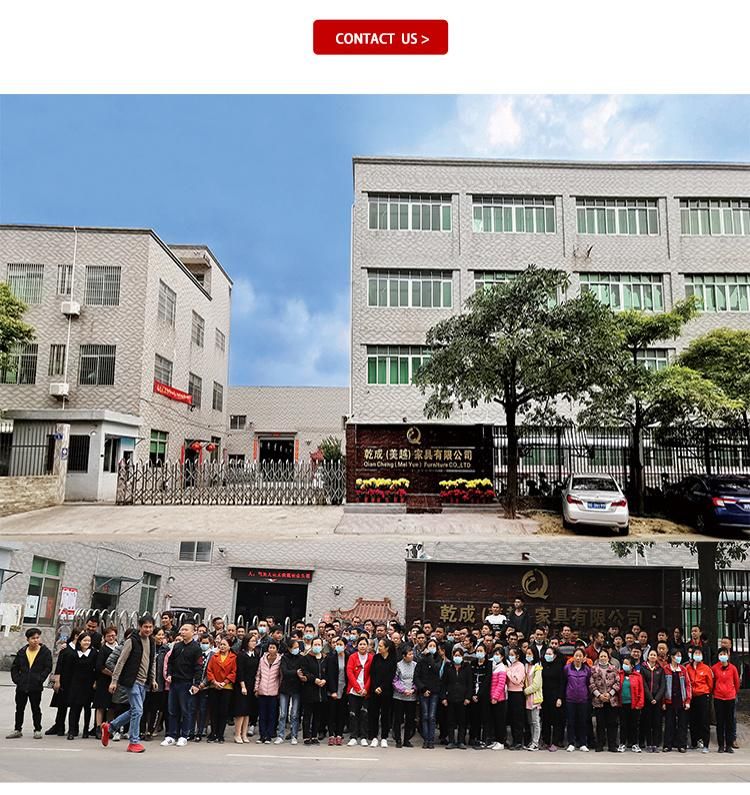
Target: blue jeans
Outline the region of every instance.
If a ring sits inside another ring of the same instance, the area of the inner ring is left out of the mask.
[[[196,713],[196,721],[195,736],[201,736],[205,733],[208,714],[208,690],[202,690],[193,697],[196,701],[196,705],[194,709]]]
[[[259,709],[259,729],[260,739],[273,739],[277,718],[278,696],[266,696],[258,695]]]
[[[143,706],[146,693],[146,689],[145,685],[134,683],[129,690],[129,709],[118,716],[110,722],[110,732],[119,731],[125,724],[129,722],[129,743],[135,744],[140,742],[140,725],[143,712]]]
[[[429,696],[420,696],[422,731],[422,737],[425,742],[434,742],[435,737],[436,717],[439,698],[438,694],[433,693]]]
[[[287,721],[287,715],[289,712],[289,718],[291,737],[298,737],[301,695],[300,693],[290,694],[280,693],[279,698],[279,717],[277,729],[277,736],[285,739],[285,729]]]
[[[188,738],[192,733],[195,699],[190,693],[191,682],[172,682],[169,692],[168,703],[169,722],[167,736],[174,738],[184,737]]]

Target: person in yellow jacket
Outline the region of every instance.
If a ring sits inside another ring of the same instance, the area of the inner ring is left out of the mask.
[[[531,733],[531,741],[525,750],[532,751],[538,751],[541,731],[541,707],[543,699],[542,684],[542,664],[535,661],[532,649],[526,649],[526,675],[524,691],[526,698],[526,714]]]

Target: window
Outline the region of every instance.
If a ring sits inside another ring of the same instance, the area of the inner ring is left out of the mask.
[[[369,207],[369,228],[382,230],[451,231],[452,195],[414,194],[384,194],[372,193],[368,195]]]
[[[0,371],[0,383],[7,384],[35,384],[38,354],[38,343],[18,343],[13,345],[7,355],[5,365]]]
[[[661,370],[667,367],[669,363],[669,350],[660,348],[650,348],[637,351],[636,356],[638,361],[645,366],[646,369],[654,371]]]
[[[95,575],[92,592],[91,605],[92,609],[97,610],[116,610],[122,586],[122,580],[116,577],[102,576]]]
[[[663,296],[663,279],[662,275],[602,273],[581,273],[580,278],[582,292],[588,291],[593,292],[600,301],[615,311],[630,309],[650,311],[663,311],[664,307]]]
[[[63,567],[61,562],[34,556],[32,562],[32,574],[29,581],[23,623],[42,626],[55,626],[57,621],[57,602]]]
[[[473,196],[473,231],[477,233],[526,233],[549,234],[556,232],[555,213],[555,197],[519,196]]]
[[[120,296],[121,268],[117,266],[86,266],[85,304],[89,305],[114,306],[119,306]]]
[[[498,284],[508,282],[516,276],[518,272],[506,271],[475,271],[474,276],[474,280],[475,290],[479,289],[484,286]]]
[[[203,318],[193,311],[192,315],[192,319],[191,342],[198,347],[203,348],[204,346],[205,323]]]
[[[90,345],[80,345],[79,384],[84,385],[113,385],[115,378],[116,345],[108,345],[88,344]]]
[[[634,235],[659,235],[658,206],[656,199],[615,199],[593,198],[577,198],[577,230],[579,234]]]
[[[156,600],[160,582],[160,576],[153,574],[144,571],[142,580],[139,607],[139,614],[142,615],[146,613],[153,615],[155,611]]]
[[[168,438],[168,432],[152,429],[150,437],[149,462],[152,466],[160,466],[165,463]]]
[[[230,429],[234,430],[238,430],[245,429],[247,419],[246,415],[230,415]]]
[[[681,223],[681,234],[695,236],[745,236],[750,235],[750,200],[726,199],[680,199]]]
[[[450,271],[368,271],[368,305],[382,307],[419,307],[448,308],[452,307],[452,275]]]
[[[73,269],[72,264],[59,264],[57,268],[57,295],[70,296],[72,291]]]
[[[170,287],[160,280],[159,285],[158,308],[158,319],[165,322],[171,327],[175,327],[176,305],[176,293]]]
[[[181,542],[179,549],[179,561],[184,562],[210,562],[211,558],[212,546],[212,542]]]
[[[693,295],[698,297],[700,304],[700,309],[705,312],[750,312],[750,274],[729,274],[723,275],[715,274],[713,275],[685,275],[685,289],[687,298]]]
[[[71,435],[69,438],[68,463],[68,472],[76,472],[83,473],[88,472],[89,453],[90,445],[90,436],[86,434],[84,435]]]
[[[228,462],[229,466],[242,467],[245,462],[245,454],[228,454]]]
[[[215,329],[215,348],[221,352],[224,353],[226,349],[226,338],[224,333],[218,329]]]
[[[411,384],[414,376],[421,366],[429,360],[431,353],[430,348],[423,346],[367,346],[367,372],[368,384]]]
[[[154,376],[155,380],[167,385],[172,385],[173,363],[169,360],[155,353]]]
[[[215,381],[213,384],[213,400],[212,405],[213,409],[219,411],[223,411],[223,386]]]
[[[59,376],[64,375],[66,346],[65,344],[52,344],[50,347],[48,374],[50,376]]]
[[[20,264],[7,264],[7,283],[14,296],[27,304],[38,304],[42,302],[44,264]]]
[[[202,379],[193,373],[189,373],[188,392],[192,397],[192,405],[197,408],[201,408],[202,394]]]
[[[118,468],[118,463],[120,459],[120,450],[121,440],[119,437],[105,436],[103,463],[103,472],[116,473]]]

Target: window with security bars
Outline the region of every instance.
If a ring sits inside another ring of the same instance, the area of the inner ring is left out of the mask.
[[[230,415],[230,430],[240,430],[246,428],[247,419],[247,415]]]
[[[57,268],[57,294],[63,296],[71,296],[73,277],[73,264],[59,264]]]
[[[506,196],[473,196],[473,232],[478,233],[522,233],[553,234],[556,230],[555,207],[555,198],[540,196]]]
[[[639,199],[576,198],[578,234],[601,235],[659,235],[658,202],[654,199]]]
[[[669,350],[660,348],[650,348],[637,351],[636,356],[637,360],[648,370],[656,371],[664,369],[669,365]]]
[[[80,346],[79,379],[79,385],[114,385],[115,375],[116,346],[110,345],[87,344]]]
[[[188,392],[192,397],[192,407],[201,408],[202,396],[202,378],[192,373],[189,373]]]
[[[20,343],[13,345],[5,358],[5,364],[0,371],[0,383],[7,384],[22,384],[31,385],[35,384],[38,358],[38,343]]]
[[[213,401],[212,405],[213,409],[219,411],[223,411],[223,386],[215,381],[213,384]]]
[[[41,304],[43,293],[43,286],[44,264],[9,263],[7,267],[7,282],[10,290],[14,296],[27,304]]]
[[[180,543],[179,552],[179,560],[183,562],[211,562],[212,542],[190,541]]]
[[[417,372],[431,357],[431,349],[425,346],[367,346],[367,383],[373,385],[403,385],[412,383],[414,377]]]
[[[215,348],[221,352],[224,353],[226,349],[226,338],[224,333],[218,329],[215,329]]]
[[[168,432],[152,429],[150,437],[149,458],[149,463],[153,466],[160,466],[164,464],[166,459],[166,453],[168,441]]]
[[[93,306],[118,306],[120,301],[121,266],[105,266],[91,265],[86,267],[86,273],[85,296],[84,300],[85,304]]]
[[[59,376],[64,375],[65,365],[66,344],[52,344],[50,347],[48,374],[50,376]]]
[[[750,235],[750,199],[680,199],[681,225],[681,235],[686,236],[745,236]]]
[[[192,317],[191,341],[196,347],[204,348],[205,320],[193,310]]]
[[[368,271],[368,305],[374,307],[452,308],[452,273],[448,271],[395,271]]]
[[[664,286],[662,274],[585,273],[579,274],[582,292],[592,292],[603,303],[615,311],[630,309],[649,311],[664,311]]]
[[[87,433],[82,435],[70,435],[69,439],[68,462],[68,472],[76,472],[83,473],[88,471],[89,454],[90,446],[90,437]]]
[[[158,311],[157,315],[159,320],[166,322],[171,327],[175,327],[176,305],[176,293],[170,287],[160,280],[159,284],[158,307]]]
[[[704,312],[750,312],[750,274],[720,274],[698,275],[689,274],[685,277],[685,290],[687,298],[694,295],[699,299],[699,309]]]
[[[173,363],[169,360],[157,354],[155,355],[154,376],[155,380],[167,385],[172,385],[173,367]]]
[[[369,193],[368,197],[369,209],[369,229],[397,231],[450,231],[452,222],[452,196],[439,194],[391,194]]]

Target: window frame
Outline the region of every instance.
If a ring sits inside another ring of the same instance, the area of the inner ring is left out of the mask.
[[[44,277],[45,265],[40,263],[8,263],[6,270],[6,282],[13,295],[27,305],[37,305],[42,303],[44,294]]]
[[[153,573],[144,571],[141,580],[141,590],[139,600],[139,615],[147,614],[154,615],[158,594],[161,582],[161,576]]]
[[[425,193],[395,193],[367,192],[368,212],[368,229],[372,231],[408,231],[431,232],[452,232],[452,220],[453,194]],[[423,221],[424,215],[430,228],[425,228]],[[416,221],[418,216],[419,221],[417,226]]]
[[[120,305],[122,268],[118,265],[85,265],[84,305],[91,306],[114,307]]]
[[[27,386],[35,385],[38,368],[38,342],[23,342],[14,344],[6,357],[6,364],[0,370],[0,384],[4,385]]]
[[[173,362],[157,353],[155,353],[154,366],[154,380],[172,387],[172,381],[174,374],[174,366]],[[168,380],[163,379],[160,375],[168,377]]]
[[[433,270],[368,269],[366,280],[366,299],[368,308],[453,309],[453,271]],[[425,285],[429,285],[429,303],[424,301]],[[435,304],[436,294],[440,303]],[[446,304],[446,293],[450,302]],[[394,294],[397,300],[394,304]]]
[[[409,386],[413,384],[414,377],[418,369],[431,358],[431,350],[428,346],[366,345],[366,377],[368,386]],[[374,372],[375,380],[371,379]]]
[[[43,627],[53,627],[57,624],[58,618],[57,611],[65,564],[61,561],[34,555],[32,559],[32,564],[26,594],[28,605],[28,596],[38,596],[36,616],[26,616],[25,606],[22,624]],[[50,618],[40,618],[39,612],[42,598],[49,600],[50,594],[45,595],[45,590],[49,590],[46,586],[47,581],[55,587],[55,593],[51,612],[48,608],[45,612]],[[31,593],[32,583],[34,579],[42,581],[38,586],[39,594]],[[49,572],[49,563],[56,564],[58,573],[54,574]],[[34,571],[38,561],[42,563],[42,571]]]
[[[202,404],[202,378],[194,373],[189,371],[188,388],[188,392],[192,397],[192,406],[196,408],[200,408]]]
[[[180,541],[178,551],[178,562],[205,563],[211,564],[213,542],[209,541]],[[192,551],[189,549],[192,545]]]
[[[665,312],[665,297],[666,289],[664,274],[654,273],[622,272],[606,272],[598,271],[589,273],[578,273],[581,294],[587,291],[593,293],[598,300],[613,311],[617,312],[632,309],[648,312]],[[636,294],[640,296],[641,306],[634,306],[632,298]],[[650,287],[650,307],[646,307],[646,291]],[[626,306],[626,294],[630,299],[630,306]],[[604,300],[603,295],[609,295],[608,300]]]
[[[648,237],[652,238],[661,236],[659,198],[635,197],[604,197],[580,196],[575,198],[576,206],[576,234],[582,236],[611,236],[637,238]],[[645,213],[645,232],[640,230]],[[652,231],[652,218],[655,219],[655,231]],[[635,223],[635,231],[630,231],[631,223]],[[603,222],[604,230],[599,228]],[[595,229],[589,229],[590,223]],[[580,225],[582,218],[584,228]]]
[[[111,386],[115,385],[116,365],[116,345],[110,345],[94,343],[86,343],[79,346],[78,384],[82,386]],[[91,371],[95,375],[96,381],[83,381],[84,363],[96,359],[95,369]],[[110,376],[111,369],[111,381],[107,380]]]
[[[750,312],[750,272],[745,274],[739,273],[697,273],[683,274],[686,299],[694,295],[699,299],[699,312],[709,314],[740,314]],[[736,299],[737,308],[733,308]],[[709,300],[705,300],[707,296],[711,296]]]
[[[557,196],[514,194],[472,194],[472,233],[481,234],[531,234],[552,235],[557,234]],[[541,219],[544,229],[539,229]],[[529,220],[534,228],[529,230]],[[551,220],[552,229],[548,229]]]
[[[203,317],[193,310],[192,313],[191,336],[191,345],[201,349],[203,349],[205,345],[205,320]]]
[[[223,405],[224,389],[223,385],[218,382],[214,381],[213,383],[212,410],[223,412]],[[217,400],[217,394],[219,399]]]
[[[176,324],[176,308],[177,294],[170,286],[160,279],[159,282],[159,289],[157,313],[157,319],[170,327],[174,328]]]
[[[169,432],[151,428],[149,439],[149,464],[152,466],[163,466],[166,462],[166,455],[168,447],[169,436]]]
[[[229,426],[230,430],[245,430],[247,426],[247,415],[230,415],[229,419],[230,421]],[[237,421],[241,420],[241,424]]]
[[[680,219],[680,235],[684,237],[745,237],[750,236],[750,199],[744,198],[715,198],[709,197],[701,198],[689,197],[679,199]],[[727,231],[729,224],[727,219],[731,219],[732,231]],[[739,223],[741,230],[735,231]],[[704,232],[704,223],[707,228]]]

